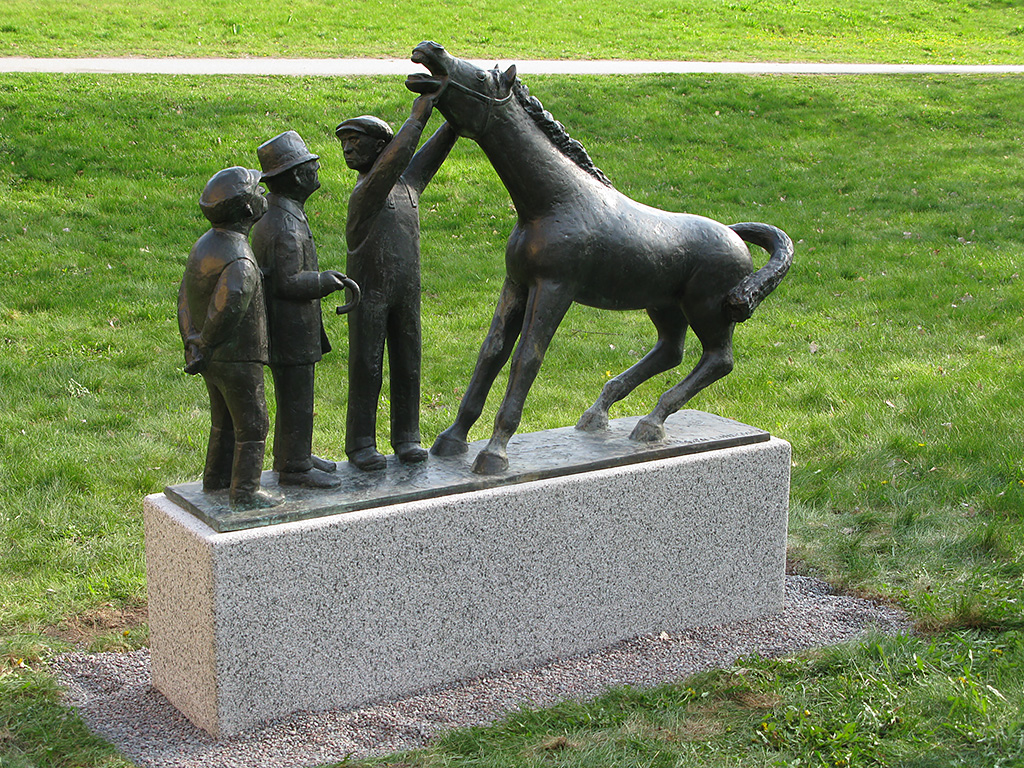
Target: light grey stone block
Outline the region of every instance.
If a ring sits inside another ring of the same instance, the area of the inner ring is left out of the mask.
[[[159,493],[144,500],[153,684],[194,723],[214,735],[234,735],[295,711],[345,708],[499,670],[520,667],[600,648],[629,637],[762,616],[782,609],[790,466],[790,444],[774,438],[760,443],[240,531],[217,533]]]

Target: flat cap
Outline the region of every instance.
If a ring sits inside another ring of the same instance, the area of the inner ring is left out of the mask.
[[[257,194],[261,178],[261,171],[235,166],[217,172],[206,184],[198,202],[203,210],[211,210],[222,203],[232,200],[245,194]]]
[[[304,142],[297,132],[289,130],[269,140],[258,147],[257,154],[263,170],[262,174],[263,178],[270,178],[301,164],[313,160],[318,160],[319,156],[310,153]]]
[[[339,124],[335,132],[339,139],[343,138],[346,134],[361,133],[376,139],[390,142],[393,137],[393,132],[390,126],[384,121],[376,117],[367,115],[348,119]]]

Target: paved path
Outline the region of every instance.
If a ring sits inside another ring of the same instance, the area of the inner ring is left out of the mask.
[[[202,75],[209,74],[316,76],[405,75],[417,70],[417,66],[406,59],[367,59],[183,58],[46,58],[0,57],[0,72],[99,73]],[[588,75],[664,73],[769,74],[1024,74],[1024,65],[869,64],[646,61],[595,60],[589,61],[515,60],[519,74],[577,74]],[[495,61],[471,60],[478,66],[489,68]]]

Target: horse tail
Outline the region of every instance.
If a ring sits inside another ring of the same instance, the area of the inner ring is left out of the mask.
[[[791,266],[794,252],[793,242],[785,232],[778,228],[768,224],[752,222],[746,222],[727,225],[745,241],[759,246],[770,253],[768,262],[757,271],[747,276],[726,295],[723,304],[723,308],[728,318],[734,322],[743,322],[751,316],[754,310],[761,302],[781,281]]]

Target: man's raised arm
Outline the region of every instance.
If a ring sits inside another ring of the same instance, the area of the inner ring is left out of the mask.
[[[409,183],[418,193],[422,193],[449,154],[458,138],[458,132],[446,121],[438,129],[415,155],[409,164],[406,174],[406,178]]]

